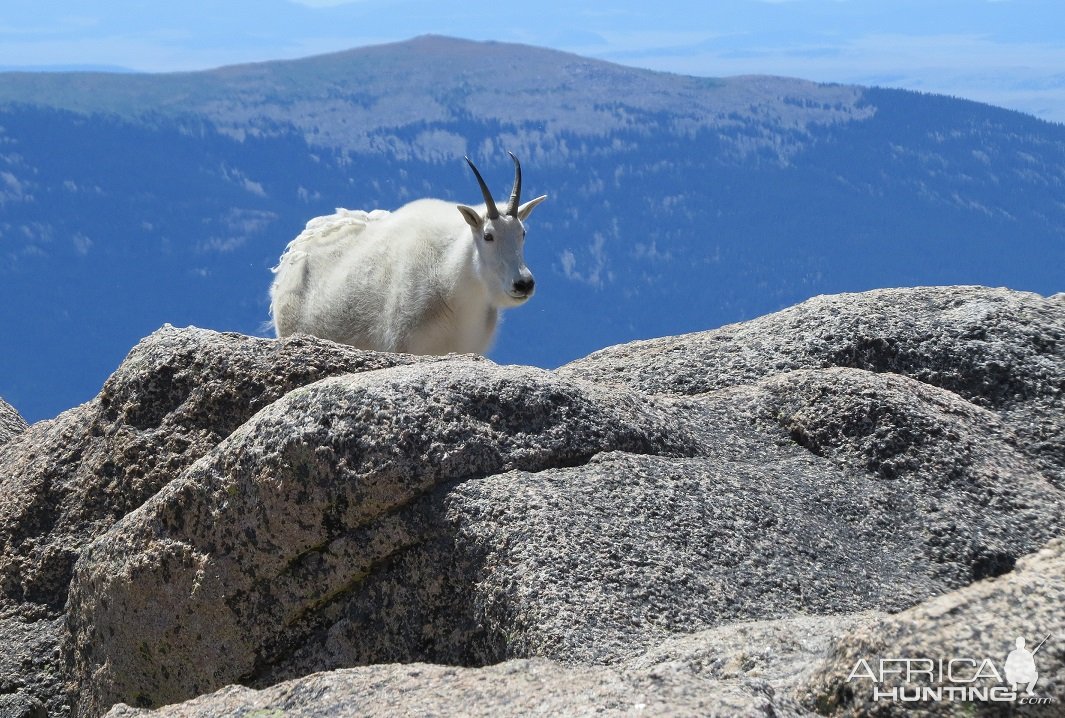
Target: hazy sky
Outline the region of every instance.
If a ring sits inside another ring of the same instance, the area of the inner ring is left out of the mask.
[[[880,85],[946,93],[1018,109],[1065,123],[1065,0],[731,0],[574,2],[555,0],[511,4],[490,0],[469,0],[453,4],[427,0],[4,0],[0,6],[0,67],[118,67],[143,71],[200,70],[234,63],[298,57],[436,33],[481,40],[515,41],[560,49],[640,67],[707,76],[765,73],[825,81]]]

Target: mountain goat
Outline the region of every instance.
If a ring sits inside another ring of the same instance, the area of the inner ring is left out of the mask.
[[[272,320],[278,338],[301,332],[366,349],[417,354],[486,353],[493,339],[501,310],[527,302],[534,292],[534,279],[523,258],[524,221],[546,195],[521,204],[521,165],[511,152],[515,168],[514,185],[504,213],[500,212],[477,167],[467,158],[485,201],[475,208],[434,199],[416,200],[394,211],[374,210],[369,212],[338,209],[335,214],[312,219],[301,234],[288,245],[279,262],[270,291]]]

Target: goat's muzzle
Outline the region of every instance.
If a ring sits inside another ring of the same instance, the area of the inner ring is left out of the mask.
[[[527,298],[532,295],[535,285],[535,279],[530,275],[527,277],[523,277],[517,280],[513,283],[512,294],[515,298]]]

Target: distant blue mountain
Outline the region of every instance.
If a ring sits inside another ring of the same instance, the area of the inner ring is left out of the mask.
[[[476,203],[479,194],[461,157],[468,152],[501,196],[510,187],[509,149],[523,160],[527,196],[551,195],[530,220],[527,259],[539,288],[530,304],[507,313],[492,359],[551,367],[616,342],[715,327],[778,309],[816,294],[905,285],[978,283],[1049,293],[1065,290],[1065,127],[989,106],[937,96],[762,77],[710,80],[647,72],[531,47],[429,38],[307,59],[165,75],[0,73],[0,393],[31,419],[45,418],[91,397],[135,341],[166,322],[255,334],[266,317],[269,268],[308,219],[339,207],[392,208],[423,195]]]
[[[116,65],[91,65],[77,64],[79,65],[0,65],[0,72],[47,72],[51,73],[70,72],[111,73],[136,73],[136,70]]]

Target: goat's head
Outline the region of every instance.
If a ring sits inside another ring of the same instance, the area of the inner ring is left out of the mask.
[[[478,182],[485,201],[484,214],[471,207],[460,205],[458,209],[472,230],[482,276],[488,286],[494,304],[498,306],[515,306],[524,302],[532,296],[534,289],[534,278],[525,263],[523,253],[525,233],[523,222],[537,205],[548,197],[544,195],[519,205],[521,189],[521,169],[519,161],[513,154],[509,153],[515,165],[515,178],[512,192],[504,213],[500,213],[492,196],[480,173],[470,159],[466,159]]]

